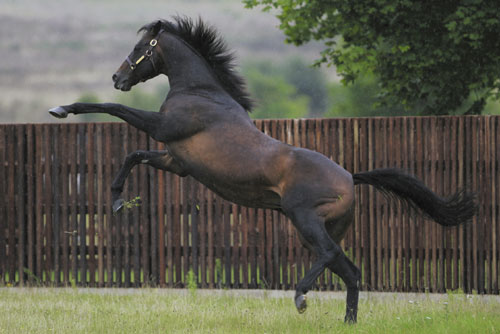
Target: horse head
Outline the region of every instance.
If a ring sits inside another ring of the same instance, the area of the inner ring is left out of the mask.
[[[146,31],[134,48],[112,77],[115,88],[124,91],[128,91],[137,83],[146,81],[157,76],[160,72],[159,64],[162,60],[161,49],[158,45],[160,36],[163,32],[161,21],[157,21],[140,29],[139,31]]]

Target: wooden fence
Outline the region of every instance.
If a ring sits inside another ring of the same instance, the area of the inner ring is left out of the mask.
[[[124,199],[140,197],[142,204],[116,216],[111,215],[110,184],[127,153],[140,149],[161,149],[162,145],[124,123],[72,124],[0,125],[0,194],[4,194],[0,207],[0,285],[18,285],[141,286],[182,287],[194,283],[201,287],[293,289],[313,258],[300,244],[289,221],[276,212],[239,207],[219,198],[191,178],[182,178],[145,166],[135,167],[126,184]],[[478,214],[471,225],[445,229],[431,221],[411,217],[394,203],[390,203],[368,186],[358,186],[356,190],[356,220],[341,245],[363,272],[362,286],[363,290],[443,292],[447,289],[462,289],[467,292],[499,294],[499,247],[500,117],[422,117],[256,121],[257,128],[285,142],[319,151],[354,172],[383,167],[401,167],[418,176],[438,194],[448,194],[464,186],[477,193],[480,206]],[[317,280],[317,288],[324,290],[342,289],[342,285],[337,277],[328,272]]]

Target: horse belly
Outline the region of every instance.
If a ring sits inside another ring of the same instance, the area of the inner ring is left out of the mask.
[[[224,199],[236,204],[254,208],[277,209],[281,209],[281,197],[278,193],[267,187],[254,187],[246,185],[239,185],[223,183],[204,182],[204,180],[198,180],[215,193]]]

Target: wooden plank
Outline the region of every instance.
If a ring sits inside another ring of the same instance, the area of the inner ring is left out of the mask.
[[[159,283],[160,287],[166,287],[166,266],[168,262],[168,267],[169,283],[172,279],[172,271],[173,267],[172,260],[172,256],[170,251],[171,247],[171,233],[167,233],[167,237],[168,249],[165,244],[165,230],[169,231],[169,227],[171,226],[170,218],[171,218],[169,209],[172,203],[170,193],[169,189],[165,195],[165,190],[171,188],[165,186],[165,172],[161,170],[157,170],[158,186],[158,239],[158,259]],[[169,220],[167,221],[168,227],[165,226],[165,216],[167,216]],[[158,142],[158,150],[161,150],[162,146]],[[166,194],[167,208],[165,208],[165,196]],[[167,254],[165,254],[166,248],[167,250]]]
[[[18,284],[22,287],[24,284],[25,274],[24,276],[25,260],[25,239],[26,231],[25,229],[26,209],[24,196],[25,190],[25,125],[16,125],[17,149],[16,148],[17,160],[16,187],[18,190],[17,198],[18,198],[16,206],[18,211],[17,220],[17,270],[19,278]],[[0,175],[1,178],[4,175]]]
[[[43,175],[42,152],[42,148],[43,140],[42,136],[43,130],[42,126],[37,126],[35,134],[36,152],[36,182],[35,186],[36,188],[36,214],[36,226],[35,230],[36,236],[36,266],[35,275],[40,279],[42,276],[42,265],[43,255],[42,251],[43,243]]]
[[[105,259],[107,279],[105,283],[106,287],[111,287],[114,283],[113,258],[112,254],[113,252],[113,219],[111,205],[112,207],[111,198],[111,193],[110,186],[112,178],[112,126],[109,122],[104,125],[104,154],[102,163],[104,164],[104,176],[103,181],[104,201],[104,210],[106,219],[105,232],[106,252]]]
[[[484,166],[484,160],[480,159],[483,156],[485,139],[484,134],[485,118],[481,117],[476,118],[477,136],[477,153],[476,157],[477,179],[477,187],[480,201],[479,216],[480,218],[476,224],[477,232],[475,241],[477,252],[474,257],[477,258],[477,262],[476,273],[477,271],[476,289],[479,294],[484,294],[485,280],[485,275],[484,277],[485,269],[484,246],[487,241],[484,234],[485,214],[484,208],[486,203],[485,192],[483,177],[485,173]],[[487,182],[490,182],[489,178]]]
[[[231,213],[232,221],[231,219],[232,231],[232,239],[231,256],[232,260],[231,267],[234,274],[232,288],[241,288],[240,267],[241,260],[240,258],[241,240],[240,209],[238,205],[232,203],[231,208]]]
[[[86,206],[87,188],[86,190],[87,182],[87,176],[86,133],[86,124],[78,124],[78,136],[79,140],[78,147],[78,164],[79,186],[78,188],[79,206],[78,235],[79,249],[79,262],[80,282],[83,286],[87,284],[87,244],[86,246],[87,238],[87,211]]]
[[[499,230],[500,232],[500,216],[498,207],[493,204],[492,221],[492,238],[493,236],[492,245],[492,263],[493,261],[492,276],[494,278],[493,287],[493,293],[499,294],[499,271],[500,267],[498,254],[500,243]],[[496,166],[500,166],[500,122],[498,117],[495,117],[494,126],[492,133],[492,155],[494,158],[492,169]],[[500,169],[497,168],[493,174],[492,200],[493,203],[498,203],[499,199],[500,183]]]
[[[272,211],[268,209],[264,210],[264,225],[263,236],[265,240],[265,247],[264,254],[266,266],[265,271],[266,286],[269,288],[272,288],[274,284],[274,279],[273,256],[273,232]]]
[[[248,234],[248,242],[249,274],[249,282],[248,287],[252,289],[257,287],[257,267],[256,244],[256,230],[255,232],[256,224],[256,209],[249,208],[247,212],[248,216],[247,220],[248,228],[247,226]]]
[[[200,286],[200,280],[199,276],[200,262],[204,261],[202,258],[201,261],[199,256],[200,252],[199,250],[200,240],[200,231],[199,233],[200,225],[200,200],[201,184],[194,180],[190,183],[192,184],[191,193],[191,225],[191,262],[194,275],[197,285],[197,287]]]
[[[180,178],[177,176],[173,176],[172,181],[173,184],[172,189],[172,203],[174,203],[172,220],[169,222],[172,226],[172,235],[173,257],[174,275],[172,278],[171,286],[177,286],[176,283],[181,282],[182,271],[181,250],[181,209],[180,205],[181,195],[181,191]]]
[[[8,219],[7,216],[8,204],[7,200],[0,201],[0,270],[0,284],[5,282],[6,275],[7,269],[7,256],[6,258],[7,248],[6,246],[7,242],[7,234],[6,232]],[[7,167],[6,138],[7,126],[2,124],[0,127],[0,180],[7,180],[7,176],[6,171]],[[6,182],[0,182],[0,193],[7,194],[7,187]],[[30,166],[29,161],[28,157],[28,166]],[[31,254],[28,251],[28,257]],[[28,258],[28,266],[30,262]]]
[[[464,118],[462,117],[458,119],[458,135],[457,137],[458,141],[457,146],[458,166],[458,177],[457,184],[458,188],[464,187],[464,179],[465,169],[464,162],[466,157],[464,145],[465,141],[464,126]],[[465,245],[464,234],[466,227],[464,224],[463,226],[459,227],[459,253],[461,269],[460,272],[460,276],[461,278],[459,283],[461,288],[466,292],[466,272]]]
[[[52,238],[53,234],[52,221],[52,175],[51,171],[52,159],[51,139],[50,126],[46,124],[43,127],[43,156],[44,164],[43,168],[44,178],[44,208],[45,213],[44,236],[45,244],[44,246],[45,262],[44,266],[46,275],[46,280],[50,282],[50,274],[52,271],[52,263],[53,259],[52,252]]]
[[[482,141],[483,145],[482,149],[483,171],[481,174],[482,179],[481,182],[483,189],[484,202],[483,237],[485,241],[483,248],[485,269],[483,278],[485,283],[483,286],[485,290],[482,291],[485,293],[492,293],[492,271],[491,254],[490,250],[492,249],[492,228],[493,222],[491,212],[492,214],[491,206],[492,208],[491,195],[493,193],[491,185],[492,184],[491,161],[491,136],[490,132],[492,119],[488,116],[483,118],[484,125],[484,129]],[[490,196],[487,195],[489,192]]]
[[[77,223],[77,209],[78,203],[77,190],[78,186],[77,173],[77,124],[69,124],[69,144],[70,180],[70,194],[69,192],[70,200],[70,212],[71,212],[69,229],[66,231],[70,236],[71,256],[70,254],[71,282],[78,283],[78,251],[77,242],[78,238]]]
[[[368,194],[368,224],[369,233],[368,238],[369,242],[367,246],[369,247],[369,269],[367,274],[369,278],[369,283],[372,289],[377,289],[376,272],[377,265],[376,260],[376,237],[375,214],[375,196],[373,187],[369,187]],[[368,148],[367,157],[368,161],[367,170],[374,170],[374,156],[376,155],[374,141],[374,120],[372,119],[368,119],[367,128],[367,142]]]
[[[436,149],[437,160],[436,169],[437,180],[436,189],[437,194],[445,196],[445,185],[446,181],[444,159],[445,161],[444,145],[447,143],[444,135],[444,129],[442,123],[445,119],[441,118],[437,118]],[[446,247],[445,239],[445,232],[442,226],[435,224],[437,232],[438,266],[438,292],[445,292],[445,245]]]
[[[35,242],[36,238],[35,229],[35,222],[36,218],[35,213],[35,191],[34,182],[35,178],[34,176],[35,156],[34,133],[34,125],[26,125],[27,155],[26,159],[27,167],[26,171],[27,195],[27,250],[27,267],[30,273],[35,273]],[[28,274],[28,283],[33,284],[33,276]],[[5,151],[2,160],[5,161]],[[4,137],[0,133],[0,139]],[[0,176],[5,175],[0,172]],[[1,144],[0,142],[0,147],[4,147]],[[5,193],[4,189],[1,193]]]
[[[273,289],[279,289],[281,286],[281,268],[283,268],[283,264],[280,260],[280,242],[282,238],[282,234],[280,228],[280,214],[275,211],[271,211],[272,216],[271,220],[272,228],[272,235],[273,243],[272,241],[273,247],[272,246],[273,254],[272,258],[273,262],[273,286],[272,284]]]
[[[8,125],[7,128],[7,181],[7,221],[6,219],[7,227],[6,231],[7,233],[7,247],[6,251],[7,261],[7,268],[6,272],[9,276],[8,283],[13,285],[15,283],[16,261],[15,257],[16,257],[15,251],[16,245],[15,235],[16,215],[16,200],[15,202],[16,194],[15,187],[16,183],[15,174],[15,152],[16,150],[15,125]],[[42,212],[41,208],[38,209]],[[42,277],[41,275],[37,277]]]
[[[208,278],[209,282],[208,287],[211,288],[215,288],[215,256],[214,252],[215,248],[215,239],[213,221],[214,223],[214,211],[213,194],[210,190],[206,189],[207,199],[207,242],[208,248],[207,252],[208,272]]]
[[[209,284],[209,280],[207,268],[208,258],[207,254],[208,252],[207,228],[208,222],[207,209],[207,199],[208,191],[205,186],[199,185],[199,200],[200,210],[198,219],[199,231],[199,242],[200,246],[199,257],[200,270],[201,282],[201,288],[208,288]]]
[[[113,268],[116,278],[116,286],[130,287],[131,272],[130,237],[132,214],[130,209],[124,209],[118,215],[114,215],[111,221],[112,225],[113,245]],[[117,166],[122,164],[127,154],[134,151],[130,147],[133,128],[125,124],[119,124],[113,123],[112,130],[114,135],[112,139],[112,149],[113,159],[111,177],[108,182],[119,172]],[[133,181],[133,170],[126,179],[121,197],[125,200],[131,200],[132,196],[130,191]],[[109,182],[105,185],[109,188]]]
[[[88,170],[87,172],[88,188],[87,196],[88,210],[88,258],[89,280],[89,286],[96,286],[96,271],[97,267],[96,260],[96,244],[95,197],[95,180],[96,182],[95,173],[95,151],[94,138],[95,134],[94,129],[95,128],[94,123],[87,123],[87,144],[86,142]]]
[[[453,149],[451,142],[451,135],[450,131],[453,120],[452,118],[447,118],[442,120],[442,126],[443,142],[441,146],[443,165],[442,164],[443,172],[443,185],[442,189],[445,196],[448,196],[453,193],[452,188],[451,157]],[[445,276],[444,287],[444,291],[452,288],[452,235],[453,229],[443,229],[443,235],[444,243],[442,247],[444,251],[443,257],[444,265],[443,272]]]
[[[44,242],[43,248],[44,258],[44,270],[46,274],[46,279],[50,280],[49,276],[51,272],[52,254],[51,250],[52,240],[52,192],[51,161],[51,151],[50,147],[51,139],[49,125],[45,124],[43,127],[43,166],[44,182],[43,186],[44,190],[44,197],[43,201],[45,221],[43,226]]]
[[[476,190],[470,188],[472,185],[471,172],[471,163],[472,159],[471,154],[471,135],[472,137],[471,128],[471,117],[460,118],[463,122],[459,134],[459,138],[463,138],[462,159],[459,176],[460,175],[459,185],[461,188],[466,187],[474,191]],[[461,230],[461,238],[462,254],[461,254],[463,273],[463,290],[468,293],[472,292],[471,251],[471,242],[472,232],[470,224],[463,226]]]
[[[241,235],[242,239],[241,258],[241,265],[240,265],[242,273],[242,289],[248,289],[249,285],[249,265],[248,250],[249,246],[248,229],[248,207],[240,207],[241,223]]]
[[[184,178],[180,180],[181,187],[182,189],[180,198],[182,202],[181,205],[181,209],[180,232],[179,231],[180,238],[179,249],[182,255],[181,257],[182,277],[177,279],[178,282],[183,284],[185,288],[187,284],[187,274],[190,270],[189,255],[189,213],[190,213],[189,206],[189,198],[191,194],[190,190],[191,186],[190,178]]]
[[[137,288],[140,284],[141,276],[141,260],[140,243],[141,239],[139,221],[140,223],[141,211],[140,206],[131,210],[132,218],[132,232],[133,238],[132,242],[133,266],[133,272],[134,276],[131,280],[131,285]],[[132,184],[132,194],[131,198],[133,199],[140,196],[141,194],[139,189],[144,186],[140,183],[140,171],[146,166],[139,165],[134,169]],[[131,151],[138,151],[139,132],[136,128],[132,127],[131,128],[133,135],[130,139],[131,141]]]
[[[159,274],[159,255],[160,251],[159,246],[159,239],[164,240],[163,210],[160,210],[159,198],[160,194],[160,189],[162,189],[164,195],[164,188],[160,184],[160,174],[164,172],[160,170],[151,168],[148,168],[149,198],[149,210],[150,218],[149,231],[150,247],[149,251],[150,263],[150,274],[147,278],[147,284],[154,286],[158,286],[160,283]],[[149,137],[148,143],[148,147],[150,150],[159,149],[159,144]],[[164,262],[163,264],[163,272],[165,272]]]
[[[147,223],[149,220],[148,215],[151,199],[148,195],[149,193],[150,184],[148,176],[148,168],[145,166],[141,166],[139,170],[139,195],[142,203],[139,209],[139,216],[136,222],[136,231],[141,238],[140,245],[140,250],[138,250],[138,256],[141,256],[138,272],[135,275],[135,287],[149,285],[150,269],[150,260],[149,251],[151,246],[150,243],[150,231],[151,223]],[[147,141],[148,139],[146,133],[141,131],[139,134],[139,147],[142,149],[147,149]],[[142,280],[139,279],[142,272]]]
[[[97,124],[95,133],[96,137],[96,177],[97,199],[97,237],[98,241],[97,248],[98,281],[98,286],[103,287],[105,283],[104,254],[105,234],[104,201],[104,197],[103,180],[104,176],[103,163],[104,142],[103,133],[103,124]]]
[[[472,148],[471,146],[472,155],[471,153],[472,171],[472,188],[478,190],[478,169],[477,167],[479,151],[479,126],[478,118],[474,117],[471,120]],[[479,235],[478,232],[480,221],[477,216],[473,219],[475,220],[472,226],[472,232],[471,243],[472,253],[471,255],[472,259],[471,263],[472,265],[471,269],[472,273],[472,289],[478,291],[479,280],[478,274],[480,266],[478,262],[478,239]],[[479,214],[482,214],[481,205],[479,208]]]
[[[455,193],[458,189],[458,184],[459,180],[458,169],[459,160],[458,149],[459,142],[457,137],[458,133],[458,118],[453,116],[450,126],[450,137],[451,135],[450,144],[450,159],[451,161],[450,172],[452,176],[450,186],[450,193]],[[459,249],[461,248],[459,242],[459,233],[460,227],[453,229],[452,233],[453,243],[452,264],[452,272],[451,274],[453,279],[451,289],[456,290],[459,288],[459,268],[460,258]]]
[[[61,180],[63,176],[60,173],[60,145],[58,144],[61,138],[59,132],[60,128],[59,124],[51,126],[52,134],[50,142],[51,142],[50,148],[52,153],[51,170],[52,177],[53,199],[53,241],[52,245],[53,249],[53,258],[54,284],[59,287],[61,280],[61,270],[60,265],[61,261],[60,257],[61,247],[60,249],[61,241],[61,212],[60,203],[61,199],[60,196],[61,192],[60,187]]]
[[[383,203],[383,198],[380,193],[377,193],[375,199],[375,221],[374,221],[376,237],[376,278],[376,285],[378,290],[383,290],[384,285],[385,285],[383,280],[384,276],[383,268],[384,268],[383,262],[384,238],[384,231],[383,227],[385,222],[383,212],[385,209]],[[375,147],[374,168],[384,168],[384,154],[385,156],[384,146],[385,124],[384,119],[374,119],[374,133]]]

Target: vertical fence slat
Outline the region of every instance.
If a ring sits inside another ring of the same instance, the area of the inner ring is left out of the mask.
[[[7,231],[8,213],[7,214],[8,206],[8,200],[0,201],[0,284],[4,283],[7,270],[6,246],[8,235]],[[0,179],[3,182],[0,182],[0,193],[7,194],[7,190],[8,186],[3,180],[8,180],[6,173],[7,166],[8,163],[6,157],[7,142],[6,137],[6,126],[0,126]],[[28,167],[30,162],[28,159]],[[29,266],[29,260],[28,263]]]
[[[95,178],[95,163],[94,154],[95,150],[94,139],[94,123],[88,123],[87,128],[87,141],[86,145],[87,153],[87,162],[88,166],[87,173],[88,190],[87,194],[88,216],[88,252],[89,286],[95,286],[96,280],[96,264],[95,239],[96,235],[95,222],[95,184],[94,186]]]
[[[97,250],[98,282],[98,287],[103,287],[105,282],[104,253],[104,242],[105,238],[104,219],[104,200],[103,177],[104,172],[103,163],[103,124],[96,124],[96,172],[97,218]]]
[[[105,195],[103,199],[105,218],[105,224],[104,229],[106,250],[105,261],[107,278],[105,284],[107,288],[113,286],[114,277],[113,266],[113,227],[112,223],[113,221],[111,209],[111,193],[109,185],[111,181],[112,165],[111,159],[112,155],[112,125],[107,122],[104,126],[104,146],[103,148],[104,154],[102,163],[104,164],[103,190]]]
[[[20,125],[16,125],[17,139],[17,171],[16,180],[17,178],[16,186],[18,194],[17,195],[17,202],[16,206],[18,211],[17,220],[17,269],[19,284],[20,286],[24,286],[24,280],[25,276],[24,272],[25,264],[25,236],[26,232],[25,227],[26,212],[25,197],[25,144],[24,127]],[[1,173],[0,177],[2,177]]]
[[[87,190],[87,181],[88,177],[87,166],[87,151],[86,124],[78,124],[78,136],[79,140],[78,147],[79,154],[78,161],[78,182],[79,212],[78,229],[79,257],[79,262],[80,282],[83,286],[87,284],[87,225],[88,214],[86,206]]]

